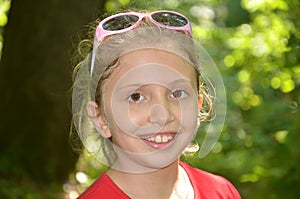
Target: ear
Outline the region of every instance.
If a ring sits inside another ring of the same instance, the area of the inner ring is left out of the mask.
[[[202,108],[203,102],[203,97],[200,93],[198,96],[198,114]]]
[[[96,130],[105,138],[109,138],[112,136],[106,120],[104,116],[105,115],[101,113],[101,111],[96,102],[92,101],[89,101],[86,106],[87,113],[90,118],[91,119]]]

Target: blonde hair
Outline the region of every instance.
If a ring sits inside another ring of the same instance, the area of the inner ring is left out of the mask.
[[[103,155],[105,156],[108,163],[114,161],[114,155],[110,153],[109,140],[102,137],[93,127],[86,113],[85,107],[87,102],[93,100],[102,108],[102,86],[105,81],[117,67],[119,58],[128,52],[144,48],[155,48],[160,49],[174,53],[182,57],[195,68],[198,76],[198,91],[203,97],[203,107],[199,113],[200,120],[205,120],[209,117],[212,110],[212,101],[210,97],[208,88],[202,78],[201,70],[202,62],[199,50],[191,37],[178,31],[170,30],[157,27],[147,22],[143,22],[139,27],[133,30],[106,38],[103,42],[99,43],[94,50],[95,54],[95,65],[91,75],[90,67],[92,55],[87,52],[92,50],[93,39],[89,38],[82,41],[79,45],[78,52],[81,57],[86,53],[84,60],[78,63],[74,69],[73,102],[76,107],[73,106],[73,120],[78,134],[81,140],[90,153],[98,157],[104,162]],[[72,130],[71,137],[75,135]],[[101,155],[97,154],[101,151]],[[74,96],[74,90],[76,93]]]

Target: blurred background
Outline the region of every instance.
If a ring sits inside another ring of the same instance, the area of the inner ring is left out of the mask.
[[[300,22],[300,0],[154,0],[108,0],[104,1],[94,0],[85,1],[77,0],[67,0],[63,1],[53,0],[44,1],[36,0],[0,0],[0,45],[1,49],[0,80],[0,198],[10,199],[19,198],[31,199],[48,198],[75,199],[105,169],[86,152],[75,153],[69,142],[69,130],[71,122],[71,106],[70,91],[72,83],[72,58],[80,38],[86,32],[88,24],[106,11],[112,12],[125,8],[137,8],[144,9],[155,8],[177,10],[190,18],[195,37],[206,49],[219,67],[227,90],[227,110],[226,123],[219,139],[211,153],[201,160],[197,154],[190,154],[182,159],[197,167],[226,177],[235,185],[244,199],[290,199],[299,198],[300,194]]]

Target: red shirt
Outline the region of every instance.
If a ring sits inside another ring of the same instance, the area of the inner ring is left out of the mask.
[[[183,162],[180,162],[180,164],[185,170],[191,182],[194,192],[195,199],[240,199],[240,196],[238,192],[235,188],[229,181],[224,178],[220,176],[216,175],[194,168]],[[130,199],[130,197],[125,194],[111,179],[105,172],[77,199]]]

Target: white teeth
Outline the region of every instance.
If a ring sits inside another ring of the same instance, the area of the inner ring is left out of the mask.
[[[174,138],[174,135],[158,135],[156,136],[143,138],[143,139],[151,142],[160,143],[166,143],[170,141]]]
[[[161,136],[156,136],[155,139],[156,144],[157,143],[161,143],[162,141],[162,140]]]
[[[168,136],[162,136],[162,142],[167,142],[168,140]]]

